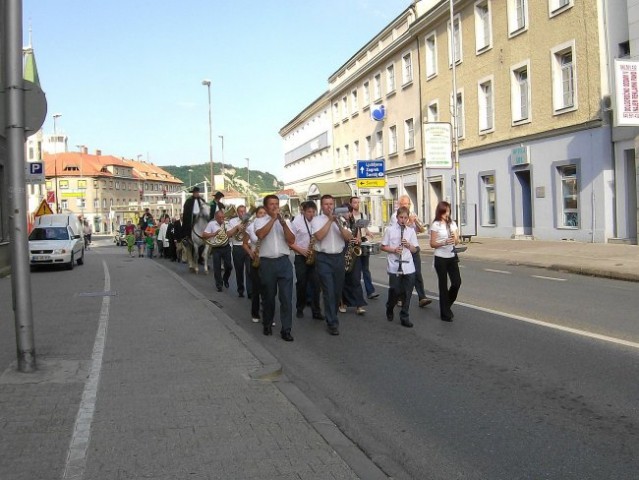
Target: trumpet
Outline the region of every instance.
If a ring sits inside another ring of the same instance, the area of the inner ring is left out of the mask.
[[[288,204],[286,204],[280,208],[280,212],[279,214],[281,219],[286,220],[290,220],[290,219],[292,215],[290,207]]]

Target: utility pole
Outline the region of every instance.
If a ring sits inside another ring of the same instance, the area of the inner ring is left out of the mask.
[[[27,228],[27,208],[26,201],[24,143],[25,139],[24,90],[22,56],[23,21],[21,0],[5,0],[4,5],[4,57],[5,61],[3,67],[6,104],[6,122],[5,129],[7,142],[8,170],[8,191],[10,218],[12,296],[15,318],[18,370],[25,373],[36,371],[36,360],[34,336]]]
[[[214,176],[213,157],[212,134],[212,119],[211,96],[211,81],[207,79],[202,81],[202,85],[207,86],[208,98],[208,116],[209,138],[209,151],[210,169],[211,191],[213,191],[215,187]]]
[[[460,238],[462,234],[462,225],[460,200],[461,196],[460,191],[461,188],[460,181],[459,148],[458,123],[457,86],[456,77],[456,45],[453,6],[453,0],[449,0],[449,14],[450,18],[452,74],[453,102],[453,111],[452,113],[453,123],[454,167],[456,187],[455,192],[455,218],[457,225]],[[461,24],[459,27],[461,33]]]

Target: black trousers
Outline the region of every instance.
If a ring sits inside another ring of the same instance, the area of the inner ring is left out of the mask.
[[[416,275],[414,273],[402,275],[392,274],[389,273],[389,283],[388,298],[386,306],[387,313],[392,312],[399,299],[403,301],[400,313],[400,320],[404,322],[409,320],[409,311],[413,288],[414,288]]]
[[[353,258],[354,265],[351,272],[345,272],[342,299],[344,303],[347,307],[362,307],[368,305],[364,298],[363,290],[361,282],[362,272],[362,264],[359,257]]]
[[[324,307],[324,315],[328,325],[337,327],[340,324],[337,316],[338,303],[341,299],[345,276],[344,257],[344,253],[332,254],[317,252],[316,257],[316,267],[323,295]]]
[[[250,258],[244,249],[241,245],[232,245],[232,257],[235,270],[237,290],[238,293],[242,294],[247,291],[248,295],[252,295],[252,288],[249,270],[250,266]],[[245,289],[245,279],[247,284]]]
[[[276,305],[276,295],[279,299],[279,304],[281,328],[281,333],[290,332],[292,327],[292,301],[293,279],[293,269],[290,261],[287,255],[276,258],[261,258],[259,270],[262,283],[261,287],[263,300],[263,316],[262,321],[264,326],[271,326],[274,317]]]
[[[309,283],[314,283],[312,290],[311,310],[313,315],[321,315],[320,300],[320,296],[319,279],[316,270],[315,265],[306,265],[306,258],[302,255],[295,255],[294,262],[296,281],[296,311],[303,311],[306,304],[307,295],[307,290]]]
[[[218,289],[222,288],[224,282],[228,282],[233,268],[231,261],[231,247],[229,245],[219,248],[213,248],[213,265],[215,284]],[[221,268],[222,270],[222,262],[224,265],[224,275],[222,278]]]
[[[257,319],[261,318],[260,311],[261,289],[261,282],[259,272],[259,267],[257,268],[250,266],[250,276],[252,288],[251,299],[251,311],[252,317]]]
[[[412,253],[412,257],[415,269],[414,287],[418,295],[418,299],[421,300],[426,298],[424,283],[422,273],[422,268],[420,254],[419,250],[418,252]],[[404,301],[406,297],[399,296],[398,300]],[[412,295],[412,288],[409,294]]]
[[[446,258],[434,256],[434,266],[437,274],[439,291],[440,315],[442,319],[448,320],[452,319],[453,315],[451,307],[456,300],[461,284],[461,279],[458,262],[455,258]],[[450,288],[447,284],[450,277]]]

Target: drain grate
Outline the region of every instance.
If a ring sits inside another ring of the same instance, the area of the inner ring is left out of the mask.
[[[117,295],[117,291],[105,291],[101,292],[83,292],[78,294],[78,296],[83,297],[90,297],[111,296],[115,296]]]

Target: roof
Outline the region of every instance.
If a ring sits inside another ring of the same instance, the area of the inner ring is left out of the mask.
[[[351,197],[353,194],[350,186],[344,182],[327,182],[325,183],[314,183],[310,185],[307,196],[310,199],[319,198],[324,195],[330,195],[337,198]]]
[[[129,178],[136,181],[154,181],[179,184],[183,184],[183,182],[161,168],[150,163],[124,159],[109,155],[96,155],[83,152],[64,152],[56,154],[44,154],[45,170],[45,177],[96,177]],[[108,170],[109,166],[131,168],[131,176],[117,175]]]

